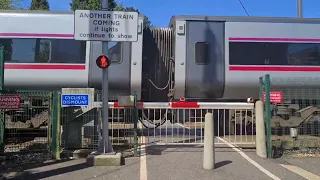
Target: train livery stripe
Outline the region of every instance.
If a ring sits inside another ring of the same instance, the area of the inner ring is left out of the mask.
[[[229,68],[230,71],[286,71],[286,72],[290,71],[295,72],[299,71],[308,72],[320,72],[320,68],[319,66],[315,67],[309,67],[311,66],[306,67],[288,66],[258,66],[260,65],[252,66],[234,65],[230,65]]]
[[[4,37],[40,37],[38,38],[44,37],[49,38],[47,37],[56,38],[74,38],[74,34],[48,34],[32,33],[0,33],[0,38],[1,36]]]
[[[229,40],[230,41],[248,42],[307,42],[320,42],[320,39],[301,38],[259,38],[241,37],[230,37]]]
[[[5,69],[18,70],[55,70],[84,70],[86,69],[86,65],[84,64],[5,64]]]

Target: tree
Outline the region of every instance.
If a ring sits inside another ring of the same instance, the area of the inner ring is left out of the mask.
[[[121,3],[114,9],[118,11],[134,12],[138,12],[140,14],[139,10],[134,8],[135,7],[126,7],[122,4],[124,3]],[[147,16],[145,16],[144,19],[144,27],[148,27],[151,26],[151,21],[149,20]]]
[[[48,0],[32,0],[31,5],[29,9],[32,10],[50,10],[49,4]]]
[[[75,11],[75,10],[79,9],[90,10],[101,10],[102,0],[72,0],[72,2],[68,4],[70,4],[71,10]],[[116,0],[108,0],[109,9],[113,10],[117,5],[118,4],[114,1]]]
[[[21,0],[0,0],[0,10],[10,10],[19,9]]]
[[[74,10],[80,9],[93,10],[97,10],[101,9],[102,0],[72,0],[72,2],[70,4],[71,10],[76,11]],[[118,4],[114,1],[116,0],[109,0],[109,9],[112,10],[121,11],[134,12],[138,12],[140,15],[140,13],[137,8],[136,10],[134,7],[125,7],[123,4],[123,3]],[[144,27],[149,27],[151,24],[150,20],[145,15],[144,22]]]

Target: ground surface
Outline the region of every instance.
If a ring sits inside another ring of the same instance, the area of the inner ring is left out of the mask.
[[[277,159],[265,159],[257,157],[254,150],[242,150],[235,148],[221,148],[217,147],[215,151],[216,169],[209,171],[202,168],[203,147],[197,146],[182,147],[162,146],[152,146],[142,147],[140,157],[135,157],[127,158],[124,166],[118,167],[88,167],[85,162],[85,159],[75,160],[70,160],[65,162],[55,163],[49,163],[29,168],[19,173],[11,172],[7,172],[4,177],[8,178],[18,176],[22,179],[38,179],[59,180],[63,179],[88,180],[94,179],[99,180],[112,180],[116,179],[121,180],[161,180],[165,179],[174,180],[192,180],[196,179],[209,180],[215,179],[216,180],[236,180],[240,179],[245,180],[260,179],[258,180],[279,179],[290,179],[294,180],[313,179],[320,179],[320,168],[318,168],[320,163],[320,158],[302,158],[284,157]]]
[[[0,168],[3,179],[13,178],[18,179],[37,179],[60,180],[64,179],[87,180],[115,180],[162,180],[166,179],[171,180],[192,180],[196,179],[207,180],[248,180],[257,179],[261,180],[276,179],[284,179],[299,180],[308,179],[315,180],[320,179],[320,158],[306,156],[309,152],[299,153],[300,155],[282,157],[277,159],[264,159],[257,156],[254,150],[240,149],[229,143],[235,142],[246,143],[254,145],[255,137],[250,135],[241,137],[235,136],[222,136],[215,139],[216,144],[215,155],[216,168],[213,170],[204,170],[202,166],[203,160],[203,147],[194,143],[203,143],[203,134],[202,130],[189,124],[187,125],[166,123],[160,128],[141,131],[140,144],[147,144],[147,146],[142,145],[139,149],[140,156],[127,158],[124,166],[118,167],[88,167],[85,162],[85,159],[75,160],[70,160],[63,162],[48,162],[44,164],[40,163],[51,157],[48,154],[44,155],[34,153],[33,155],[14,157],[18,160],[16,165],[10,164],[12,160],[2,161]],[[179,141],[185,144],[176,146],[160,145],[148,145],[156,143],[175,143]],[[24,162],[32,162],[34,165],[24,166]],[[42,160],[36,161],[35,155]]]

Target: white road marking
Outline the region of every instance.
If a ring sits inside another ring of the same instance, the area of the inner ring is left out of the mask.
[[[242,151],[238,148],[233,145],[227,141],[219,137],[216,138],[218,139],[226,144],[241,155],[244,158],[253,165],[261,171],[267,175],[271,178],[275,180],[281,180],[281,179],[270,172],[264,168],[256,162],[249,157]]]
[[[140,180],[145,180],[149,179],[147,177],[147,163],[146,146],[146,140],[145,136],[141,136],[141,140],[140,155]],[[139,122],[138,127],[139,129],[143,129],[141,122],[140,124]]]
[[[303,169],[296,166],[289,165],[279,164],[283,167],[303,177],[309,180],[320,180],[320,177]]]

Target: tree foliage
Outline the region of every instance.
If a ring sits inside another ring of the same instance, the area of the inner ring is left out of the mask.
[[[75,10],[79,9],[88,10],[101,10],[102,0],[72,0],[72,2],[68,4],[70,4],[71,10],[75,11]],[[110,0],[108,1],[109,9],[111,9],[112,10],[116,8],[117,4],[114,0]]]
[[[126,7],[122,4],[124,3],[120,3],[120,4],[116,6],[115,10],[119,11],[134,12],[138,12],[140,14],[139,10],[134,8],[135,7]],[[145,16],[144,19],[144,27],[149,27],[151,24],[151,22],[147,16]]]
[[[72,0],[72,1],[70,4],[71,10],[75,11],[75,10],[79,9],[92,10],[97,10],[101,9],[102,4],[102,0]],[[139,10],[134,8],[135,7],[125,7],[122,3],[118,4],[117,4],[115,0],[109,0],[109,8],[110,10],[121,11],[133,12],[137,12],[140,14]],[[144,27],[147,27],[151,25],[151,23],[149,19],[145,15],[144,22]]]
[[[21,9],[20,6],[21,0],[0,0],[0,10],[8,10]]]
[[[48,0],[32,0],[31,5],[29,9],[32,10],[50,10],[49,4]]]

